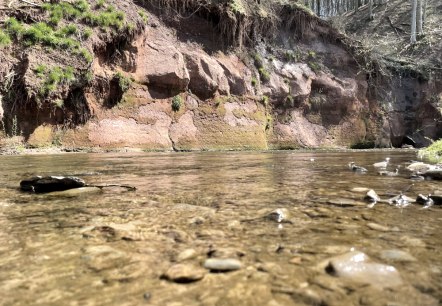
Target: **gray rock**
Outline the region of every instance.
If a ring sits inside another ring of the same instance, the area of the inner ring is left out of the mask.
[[[392,249],[390,250],[384,250],[380,253],[380,257],[385,260],[395,261],[404,262],[413,262],[417,259],[410,254],[404,251],[396,249]]]
[[[381,288],[381,289],[394,287],[402,284],[402,280],[397,270],[392,266],[386,265],[379,263],[372,262],[366,254],[357,251],[353,251],[348,253],[329,259],[329,263],[325,269],[328,274],[341,278],[360,283],[368,284],[374,287]]]
[[[236,270],[241,269],[242,265],[240,261],[239,260],[230,258],[231,259],[227,259],[209,258],[211,259],[207,259],[204,263],[204,268],[208,269],[212,271],[216,271],[223,272],[232,271]]]
[[[428,178],[436,180],[442,180],[442,169],[438,169],[440,168],[436,169],[429,170],[421,174],[426,178]]]
[[[167,271],[162,277],[170,281],[178,283],[188,283],[197,281],[203,279],[205,274],[205,270],[200,268],[193,265],[177,264],[170,267]]]

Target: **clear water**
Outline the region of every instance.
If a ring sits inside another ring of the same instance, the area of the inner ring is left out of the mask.
[[[413,198],[419,193],[427,194],[442,189],[439,181],[411,182],[404,167],[417,156],[413,151],[383,152],[272,152],[101,154],[70,154],[43,156],[0,156],[0,304],[5,305],[335,305],[439,305],[442,298],[442,256],[441,249],[442,211],[438,206],[423,210],[416,204],[403,208],[381,203],[370,209],[361,200],[365,194],[349,191],[355,187],[371,187],[384,199],[407,189],[406,194]],[[393,265],[399,272],[405,283],[398,287],[383,289],[342,280],[326,274],[319,264],[328,258],[347,252],[352,249],[363,251],[375,261]],[[91,184],[129,184],[137,187],[137,192],[128,192],[123,189],[111,188],[101,193],[68,198],[20,193],[17,187],[21,180],[35,175],[77,175]],[[243,264],[242,269],[228,273],[207,273],[201,281],[181,285],[161,278],[169,267],[177,262],[180,253],[190,248],[194,254],[181,263],[196,267],[201,266],[208,256],[238,258]],[[371,165],[381,160],[390,155],[392,166],[401,165],[399,177],[380,177]],[[417,259],[411,262],[391,261],[381,257],[382,251],[391,249],[403,250]],[[289,221],[281,224],[261,217],[278,208],[285,208],[290,212]],[[347,169],[349,160],[368,168],[370,173],[361,175]],[[383,230],[368,227],[373,223],[381,225]]]

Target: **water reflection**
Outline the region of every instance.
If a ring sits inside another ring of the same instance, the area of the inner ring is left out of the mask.
[[[414,198],[418,193],[427,194],[441,188],[438,181],[411,182],[403,169],[415,156],[414,152],[230,152],[218,153],[199,153],[97,154],[72,154],[45,156],[1,156],[0,179],[0,292],[4,298],[3,304],[138,305],[147,301],[142,297],[148,292],[149,303],[156,305],[275,305],[354,304],[377,305],[394,302],[403,305],[437,305],[442,297],[441,274],[440,235],[442,215],[438,206],[424,211],[416,204],[403,209],[380,203],[370,210],[362,200],[363,194],[350,191],[354,187],[371,187],[384,199],[412,186],[406,194]],[[392,261],[404,280],[404,286],[382,291],[356,284],[349,284],[325,274],[316,267],[325,259],[346,252],[353,248],[363,251],[376,260],[383,262],[382,250],[397,249],[409,253],[418,260],[414,262]],[[114,188],[97,195],[87,195],[75,198],[56,198],[45,195],[21,194],[17,189],[19,180],[38,174],[45,175],[66,174],[80,176],[91,184],[117,183],[135,185],[139,190],[131,192]],[[183,285],[164,280],[160,277],[177,259],[181,253],[190,250],[196,255],[185,260],[199,267],[208,256],[238,257],[244,266],[239,272],[208,274],[199,282]],[[371,165],[391,156],[391,167],[402,165],[399,177],[380,177]],[[261,218],[275,208],[286,208],[290,214],[290,222],[280,224]],[[367,174],[352,173],[347,167],[349,160],[370,170]]]

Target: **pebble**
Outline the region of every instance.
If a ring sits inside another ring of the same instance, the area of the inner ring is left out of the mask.
[[[170,267],[167,271],[162,277],[170,281],[178,283],[188,283],[197,281],[203,279],[206,271],[202,269],[193,265],[181,264],[177,264]]]
[[[372,223],[368,223],[367,225],[370,229],[380,231],[386,232],[393,231],[398,231],[398,229],[396,228],[390,228],[390,227],[370,222]]]
[[[342,207],[346,207],[361,206],[361,203],[358,202],[351,199],[339,198],[337,199],[331,199],[327,201],[327,204],[329,204]]]
[[[204,268],[214,271],[224,272],[237,270],[241,269],[242,265],[240,261],[239,260],[230,258],[231,259],[227,259],[209,258],[211,259],[207,259],[204,263]]]
[[[365,193],[369,191],[371,189],[364,187],[357,187],[350,189],[351,192],[360,193]]]
[[[193,249],[186,249],[178,254],[176,260],[179,262],[194,258],[197,256],[197,252]]]

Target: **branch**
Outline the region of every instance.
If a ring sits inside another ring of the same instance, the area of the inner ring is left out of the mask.
[[[135,191],[137,188],[134,186],[129,185],[111,184],[108,184],[104,185],[85,185],[88,187],[96,187],[101,189],[109,187],[118,187],[125,188],[129,191]]]

